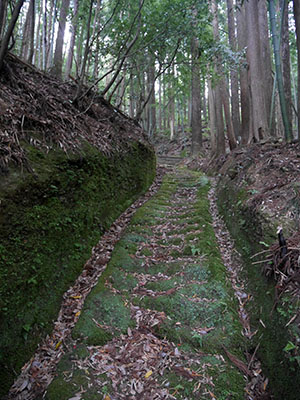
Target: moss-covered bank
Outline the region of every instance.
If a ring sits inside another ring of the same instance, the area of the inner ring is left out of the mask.
[[[32,353],[43,336],[52,329],[52,323],[58,312],[63,294],[81,272],[84,262],[89,258],[92,248],[117,216],[124,210],[143,192],[148,188],[155,175],[155,157],[151,148],[137,142],[131,142],[122,153],[116,153],[111,157],[107,157],[85,142],[80,152],[67,155],[60,150],[51,150],[48,154],[24,144],[33,171],[29,173],[15,169],[9,175],[1,176],[0,185],[0,326],[0,395],[5,394],[25,361],[29,359]]]
[[[300,370],[297,360],[293,360],[284,350],[289,340],[288,330],[286,326],[292,315],[288,303],[280,300],[278,307],[274,307],[275,297],[274,281],[269,281],[263,276],[261,264],[254,264],[250,257],[262,250],[275,241],[276,228],[272,225],[272,221],[256,210],[249,207],[247,200],[251,194],[246,191],[243,185],[237,185],[233,179],[225,177],[219,182],[218,191],[218,205],[230,232],[245,262],[242,272],[248,285],[248,293],[254,297],[249,303],[252,330],[257,332],[253,339],[253,350],[259,345],[257,355],[261,360],[265,373],[268,377],[276,399],[295,400],[299,398],[300,386]]]

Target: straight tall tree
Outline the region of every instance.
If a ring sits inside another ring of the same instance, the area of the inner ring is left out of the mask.
[[[199,39],[196,37],[196,33],[193,33],[191,43],[191,105],[191,118],[192,140],[192,155],[199,153],[202,146],[202,130],[201,107],[201,92],[200,69],[200,58],[201,52],[199,43]],[[193,13],[193,22],[194,28],[197,24],[197,12],[194,8]]]
[[[269,135],[268,122],[268,115],[266,105],[264,87],[262,83],[264,80],[264,75],[263,70],[264,66],[262,62],[261,49],[259,20],[258,7],[258,2],[253,0],[244,2],[245,6],[247,30],[247,60],[249,68],[250,88],[251,113],[253,124],[253,131],[251,136],[258,141],[268,136]]]
[[[298,80],[297,101],[297,109],[298,117],[297,115],[298,123],[298,140],[300,140],[300,121],[299,117],[300,109],[300,72],[299,74],[300,68],[300,4],[299,0],[294,0],[293,3],[294,16],[296,29],[296,37],[297,51],[298,71]]]
[[[70,0],[62,0],[60,11],[59,23],[57,36],[54,56],[53,61],[53,66],[51,72],[55,76],[60,79],[62,78],[63,54],[63,48],[65,32],[66,21],[69,10]]]
[[[237,139],[240,134],[240,120],[239,97],[238,72],[236,67],[234,66],[230,71],[231,96],[231,106],[232,120],[234,132]],[[227,0],[227,5],[228,27],[228,35],[230,48],[234,53],[237,49],[237,42],[235,30],[235,9],[233,4],[233,0]]]
[[[249,88],[248,71],[248,67],[246,59],[242,58],[239,65],[240,98],[241,116],[241,141],[243,145],[247,144],[250,136],[250,95]],[[237,29],[238,51],[243,52],[247,45],[247,32],[246,27],[245,6],[241,5],[237,10]],[[252,131],[251,133],[251,140],[252,138]]]

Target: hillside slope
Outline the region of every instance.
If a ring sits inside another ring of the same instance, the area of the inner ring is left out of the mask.
[[[75,104],[73,100],[77,84],[60,82],[9,55],[0,79],[0,308],[0,383],[0,395],[5,394],[22,366],[30,356],[42,337],[52,329],[52,322],[58,312],[63,294],[81,271],[85,261],[89,258],[92,248],[117,216],[142,193],[148,188],[155,175],[155,155],[142,130],[130,119],[93,92]]]

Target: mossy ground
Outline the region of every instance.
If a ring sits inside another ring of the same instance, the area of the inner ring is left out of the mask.
[[[252,301],[248,303],[248,310],[251,317],[252,330],[257,332],[252,343],[253,349],[259,345],[257,353],[268,378],[276,399],[295,400],[299,398],[300,386],[300,373],[299,362],[284,350],[289,341],[289,330],[286,325],[295,313],[291,309],[295,310],[295,306],[289,301],[285,302],[284,297],[279,299],[275,296],[275,284],[273,280],[268,280],[263,276],[261,264],[253,264],[252,256],[265,249],[266,245],[270,245],[276,241],[276,228],[260,214],[247,206],[248,193],[241,187],[236,187],[234,182],[220,182],[218,194],[219,207],[230,232],[235,241],[236,246],[243,257],[246,266],[239,272],[247,284],[247,290],[252,296]],[[297,332],[296,336],[300,337],[300,332]],[[265,245],[261,245],[262,241]]]
[[[156,195],[136,212],[129,226],[114,250],[107,268],[88,297],[72,336],[81,347],[87,349],[79,364],[77,350],[71,350],[60,363],[57,376],[47,390],[46,400],[64,400],[81,390],[85,391],[82,397],[86,400],[106,395],[116,398],[128,388],[120,383],[113,386],[114,378],[108,373],[97,374],[96,370],[78,370],[78,365],[89,365],[91,354],[103,354],[108,350],[102,345],[111,343],[121,349],[135,335],[148,334],[179,349],[181,354],[180,367],[171,364],[161,376],[157,370],[151,371],[153,379],[152,383],[157,389],[162,388],[178,399],[210,399],[213,395],[218,399],[232,399],[241,400],[244,396],[245,381],[242,374],[225,356],[223,346],[242,360],[246,345],[242,336],[233,291],[228,282],[212,226],[207,195],[210,186],[202,175],[184,170],[178,170],[165,176],[162,186]],[[145,361],[142,353],[131,360],[131,364]],[[163,316],[159,322],[151,323],[156,315]],[[154,355],[153,361],[161,357],[160,352]],[[144,382],[145,370],[139,379]],[[129,374],[128,380],[138,377]],[[117,363],[118,357],[111,364]],[[183,226],[177,227],[179,221]]]
[[[118,153],[109,158],[88,144],[83,144],[81,153],[67,155],[60,150],[52,150],[47,154],[24,143],[33,172],[13,170],[7,177],[1,177],[0,186],[0,325],[1,332],[0,343],[0,395],[5,394],[22,366],[30,357],[43,336],[52,330],[52,324],[59,310],[63,294],[79,275],[85,262],[90,256],[92,248],[112,222],[142,193],[148,188],[155,175],[155,156],[151,149],[137,143],[129,144],[122,154]]]

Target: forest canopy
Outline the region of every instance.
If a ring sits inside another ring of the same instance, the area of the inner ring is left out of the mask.
[[[193,155],[201,150],[203,139],[210,139],[213,154],[221,155],[239,145],[268,139],[298,140],[300,127],[298,122],[300,69],[300,5],[298,1],[278,0],[211,0],[207,1],[179,0],[0,0],[0,67],[3,75],[6,54],[11,51],[26,63],[50,74],[60,80],[72,80],[77,86],[73,101],[80,102],[84,96],[92,91],[103,96],[116,107],[141,123],[151,139],[160,135],[166,135],[172,140],[177,136],[184,136],[191,141]]]

